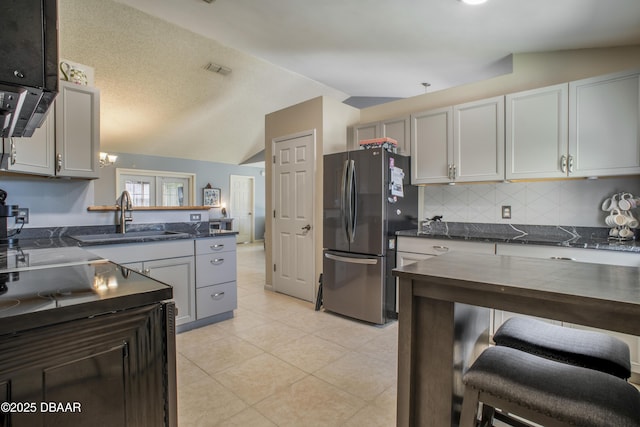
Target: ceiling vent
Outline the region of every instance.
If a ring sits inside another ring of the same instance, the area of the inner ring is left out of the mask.
[[[213,63],[209,62],[211,63],[206,64],[203,68],[208,71],[218,73],[223,75],[227,75],[231,73],[233,71],[229,68],[218,64]]]

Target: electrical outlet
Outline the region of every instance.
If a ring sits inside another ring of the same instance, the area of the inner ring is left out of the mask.
[[[503,205],[502,208],[502,218],[505,219],[511,219],[512,215],[512,213],[511,206],[507,206]]]
[[[200,221],[201,219],[201,214],[197,213],[199,214],[190,214],[190,221]]]
[[[18,210],[18,214],[15,219],[15,223],[17,224],[21,223],[28,224],[29,222],[29,209],[27,208],[19,208]]]

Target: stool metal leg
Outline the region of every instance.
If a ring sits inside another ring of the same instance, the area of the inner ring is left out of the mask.
[[[481,417],[479,427],[492,427],[494,419],[495,413],[495,408],[489,405],[483,403],[482,408]]]

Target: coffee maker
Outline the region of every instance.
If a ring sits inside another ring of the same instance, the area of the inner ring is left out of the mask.
[[[11,247],[18,243],[18,239],[13,237],[14,233],[10,237],[8,234],[8,218],[18,216],[19,213],[19,209],[18,205],[6,205],[5,202],[7,195],[6,191],[0,189],[0,244],[7,244]]]

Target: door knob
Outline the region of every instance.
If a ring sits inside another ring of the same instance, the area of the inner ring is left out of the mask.
[[[302,227],[302,230],[309,231],[311,230],[311,228],[310,224],[308,224],[304,227]]]

